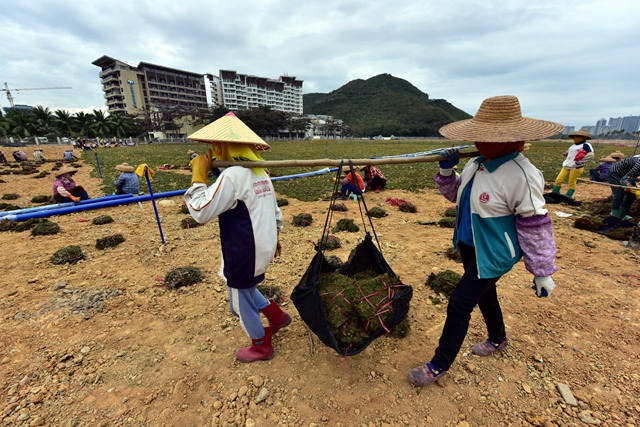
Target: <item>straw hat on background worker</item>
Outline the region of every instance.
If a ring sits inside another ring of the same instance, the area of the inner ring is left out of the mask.
[[[115,166],[115,169],[121,172],[135,172],[135,168],[129,164],[125,162],[121,164]]]
[[[66,174],[70,174],[72,175],[78,172],[78,170],[72,167],[64,167],[54,173],[54,177],[56,177],[56,178]]]

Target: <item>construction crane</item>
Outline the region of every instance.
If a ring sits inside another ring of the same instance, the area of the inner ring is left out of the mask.
[[[4,89],[0,88],[0,91],[6,91],[7,97],[11,106],[11,108],[15,108],[13,97],[11,94],[10,90],[7,83],[5,81],[4,85]],[[12,89],[13,91],[30,90],[40,90],[61,89],[72,89],[72,87],[46,87],[44,88],[26,88]]]

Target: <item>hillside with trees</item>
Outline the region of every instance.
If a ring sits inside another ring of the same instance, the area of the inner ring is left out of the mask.
[[[439,136],[438,129],[442,126],[458,120],[467,119],[473,117],[443,99],[430,99],[427,93],[422,92],[408,81],[386,74],[382,74],[366,80],[359,79],[351,81],[338,89],[327,94],[316,93],[304,94],[304,114],[330,115],[343,121],[352,134],[363,137],[380,135],[411,136]]]

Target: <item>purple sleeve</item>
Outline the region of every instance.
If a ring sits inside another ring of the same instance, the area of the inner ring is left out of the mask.
[[[443,176],[439,171],[435,177],[435,181],[438,189],[446,199],[450,201],[455,203],[457,200],[457,194],[460,183],[460,176],[453,172],[450,176]]]
[[[535,276],[545,277],[550,276],[558,270],[555,264],[556,247],[551,219],[548,214],[524,218],[516,215],[516,227],[519,243],[524,255],[525,268]]]

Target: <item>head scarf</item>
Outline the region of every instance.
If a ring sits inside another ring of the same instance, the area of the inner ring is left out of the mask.
[[[248,144],[242,144],[216,141],[212,144],[213,154],[216,160],[227,161],[261,161],[263,160],[258,153],[254,145]],[[255,173],[260,176],[268,176],[264,168],[252,168]]]

